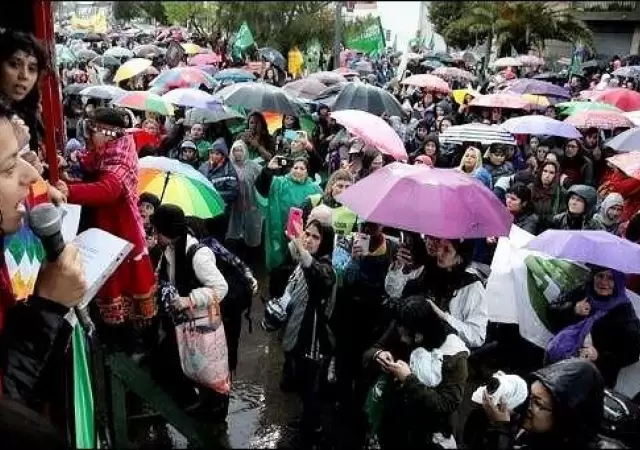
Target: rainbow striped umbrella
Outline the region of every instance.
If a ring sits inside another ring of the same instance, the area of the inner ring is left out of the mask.
[[[196,67],[177,67],[163,72],[150,82],[149,86],[156,88],[161,88],[168,90],[179,88],[193,88],[198,89],[203,84],[210,89],[218,85],[216,80],[204,71]]]
[[[282,127],[283,115],[279,113],[275,112],[268,111],[262,113],[266,120],[268,129],[270,134],[272,134],[278,129]],[[316,127],[315,123],[310,115],[301,115],[299,117],[301,129],[307,132],[311,136],[315,130]]]
[[[5,258],[7,268],[13,291],[17,300],[24,300],[33,293],[34,287],[41,264],[41,262],[44,258],[44,250],[40,241],[26,224],[23,224],[21,228],[15,233],[4,238]]]
[[[205,219],[221,215],[225,209],[225,202],[206,177],[189,165],[164,157],[145,157],[140,159],[139,183],[138,188],[139,193],[147,192],[156,195],[164,203],[180,206],[188,216],[194,216]]]
[[[174,107],[158,95],[147,91],[131,91],[113,101],[114,105],[143,111],[152,112],[165,116],[172,116],[174,113]]]

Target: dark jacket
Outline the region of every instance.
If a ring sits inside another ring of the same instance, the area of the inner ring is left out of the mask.
[[[228,159],[225,159],[225,162],[220,166],[213,168],[209,160],[201,165],[199,171],[209,179],[214,187],[225,202],[226,207],[229,208],[238,196],[239,191],[237,174],[234,168]]]
[[[535,235],[538,233],[539,223],[540,222],[538,217],[535,213],[531,212],[525,212],[514,217],[514,224],[527,232]]]
[[[577,154],[574,158],[564,160],[562,164],[562,172],[569,175],[564,180],[562,184],[565,189],[567,189],[576,184],[582,184],[592,186],[594,186],[594,170],[592,161],[587,157],[581,154]]]
[[[461,404],[468,374],[467,353],[459,353],[452,356],[444,356],[442,367],[442,381],[437,387],[427,387],[412,373],[401,383],[396,381],[390,386],[391,390],[385,400],[383,416],[378,434],[382,448],[428,448],[433,445],[432,434],[436,432],[451,433],[450,417]],[[378,365],[374,360],[375,353],[379,350],[389,351],[395,359],[401,359],[408,363],[409,357],[400,339],[394,322],[379,340],[362,356],[365,367],[381,373]]]
[[[17,305],[8,311],[4,331],[1,337],[0,347],[3,378],[3,393],[8,397],[22,402],[33,409],[39,410],[48,399],[51,392],[50,380],[55,377],[51,375],[65,366],[65,353],[71,334],[72,328],[64,316],[69,312],[68,308],[48,300],[33,296],[28,301]]]
[[[570,187],[567,192],[567,202],[573,194],[582,198],[585,203],[585,213],[579,216],[575,216],[567,211],[553,217],[549,223],[549,229],[566,230],[598,230],[602,229],[601,225],[597,222],[593,220],[593,215],[597,199],[597,192],[592,186],[577,184]]]

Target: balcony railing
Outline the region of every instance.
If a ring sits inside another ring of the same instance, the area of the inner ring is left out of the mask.
[[[574,5],[579,11],[590,12],[629,12],[636,11],[640,2],[634,1],[574,1]]]

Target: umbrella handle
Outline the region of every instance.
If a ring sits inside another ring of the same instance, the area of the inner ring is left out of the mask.
[[[171,172],[167,172],[161,195],[160,199],[160,203],[162,203],[168,184]]]

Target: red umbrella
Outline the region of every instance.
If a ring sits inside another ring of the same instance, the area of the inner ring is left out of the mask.
[[[602,91],[590,98],[594,101],[597,101],[607,103],[617,107],[627,112],[640,110],[640,93],[624,88],[615,88]]]
[[[450,88],[447,82],[437,76],[429,74],[419,74],[410,76],[402,81],[402,84],[420,87],[430,91],[437,91],[445,93],[450,93]]]
[[[468,105],[473,106],[491,108],[520,109],[525,109],[528,107],[528,103],[521,96],[507,93],[499,93],[497,94],[492,94],[484,95],[474,98]]]
[[[212,65],[217,64],[221,62],[221,56],[215,53],[211,53],[209,54],[198,54],[192,57],[189,62],[189,65],[194,66],[199,66]]]
[[[569,123],[579,129],[583,129],[594,128],[606,130],[612,130],[618,128],[631,128],[634,126],[632,122],[622,114],[614,111],[594,110],[583,110],[565,119],[565,122]]]

